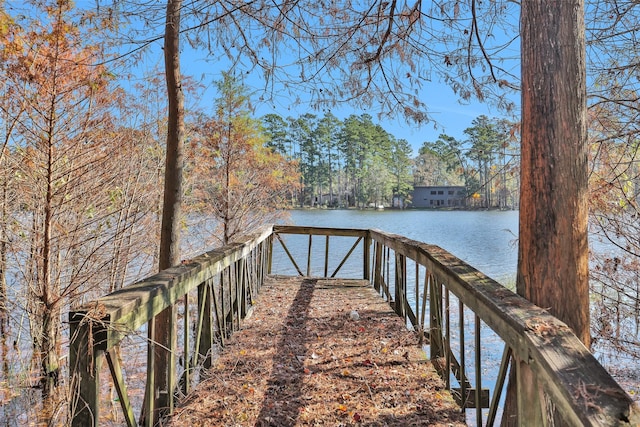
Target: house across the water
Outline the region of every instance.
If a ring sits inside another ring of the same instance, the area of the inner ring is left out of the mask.
[[[453,208],[458,207],[465,207],[467,198],[466,191],[464,186],[415,186],[413,192],[412,203],[412,207],[417,208],[438,208],[449,207]]]

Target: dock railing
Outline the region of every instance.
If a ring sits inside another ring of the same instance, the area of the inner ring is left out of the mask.
[[[567,326],[549,313],[516,294],[441,248],[377,230],[369,230],[373,246],[373,286],[384,295],[392,295],[395,312],[403,317],[430,342],[430,358],[458,399],[463,408],[475,408],[476,425],[494,425],[502,392],[505,388],[509,364],[516,366],[512,377],[517,401],[519,425],[561,425],[586,426],[638,425],[640,417],[637,406]],[[482,361],[483,324],[491,329],[504,343],[503,355],[492,395],[481,386],[484,372]],[[472,341],[473,360],[468,361],[466,343]],[[411,294],[418,296],[413,308],[408,299]],[[484,418],[481,410],[486,407],[490,410]],[[471,323],[465,312],[472,312]],[[457,390],[450,384],[457,380]],[[473,374],[475,384],[467,377]],[[472,336],[465,340],[469,331]]]
[[[211,364],[212,347],[223,345],[226,338],[237,328],[249,309],[267,274],[280,272],[271,269],[284,262],[291,267],[287,272],[302,276],[335,277],[354,273],[354,258],[358,275],[367,280],[418,335],[418,341],[428,346],[430,359],[464,410],[474,408],[475,425],[495,425],[510,366],[520,425],[536,420],[536,424],[590,426],[639,425],[639,410],[632,400],[590,353],[565,324],[441,248],[378,230],[288,226],[274,226],[265,228],[231,245],[202,255],[107,296],[70,313],[72,343],[70,348],[72,405],[71,414],[73,426],[98,425],[101,362],[106,359],[128,426],[137,425],[117,357],[117,349],[123,337],[142,327],[153,328],[154,316],[172,304],[184,304],[184,313],[189,313],[190,304],[195,306],[195,320],[184,314],[182,342],[171,349],[172,354],[182,348],[182,363],[172,374],[180,377],[173,391],[188,392],[198,366]],[[482,351],[483,336],[489,328],[502,340],[504,349],[492,391],[484,386],[486,355]],[[149,414],[155,410],[156,399],[146,398],[142,412]],[[295,235],[307,239],[304,245],[294,245],[286,239]],[[352,239],[348,244],[330,245],[330,239]],[[147,373],[153,372],[153,358],[148,356]],[[317,236],[325,243],[323,249],[317,252]],[[150,341],[147,346],[148,355],[153,354],[155,344]],[[153,386],[153,375],[147,374],[147,389]],[[195,299],[188,297],[192,291],[198,294]]]
[[[241,321],[246,315],[267,274],[273,227],[266,227],[222,248],[205,253],[129,286],[123,288],[70,312],[70,413],[72,426],[83,427],[101,425],[100,410],[101,368],[106,359],[127,426],[138,426],[128,394],[119,355],[119,345],[124,337],[146,327],[148,331],[153,331],[156,315],[171,306],[181,304],[184,308],[182,314],[182,332],[172,342],[170,350],[176,363],[169,367],[171,389],[162,401],[169,402],[168,407],[158,408],[159,397],[150,392],[154,387],[154,353],[159,345],[150,339],[147,343],[146,390],[142,411],[145,425],[153,425],[154,411],[172,412],[173,398],[177,392],[187,393],[196,377],[198,367],[210,365],[214,347],[223,344],[233,331],[238,329]],[[194,310],[196,314],[194,320],[190,315]],[[180,376],[178,383],[171,380]],[[178,324],[176,317],[171,321]]]

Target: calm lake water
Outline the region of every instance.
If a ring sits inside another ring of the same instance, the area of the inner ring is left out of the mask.
[[[388,232],[402,235],[415,240],[439,246],[506,286],[511,287],[515,285],[517,256],[518,211],[443,211],[409,210],[405,211],[389,210],[382,211],[368,210],[296,210],[291,212],[290,222],[296,225],[367,229],[373,228]]]

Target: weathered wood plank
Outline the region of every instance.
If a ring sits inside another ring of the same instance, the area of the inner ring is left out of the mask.
[[[489,389],[464,388],[465,398],[462,398],[463,389],[459,388],[451,388],[452,394],[458,405],[471,409],[482,408],[489,408]],[[477,411],[481,417],[482,411]],[[481,423],[476,425],[483,425]]]
[[[173,426],[217,425],[271,426],[352,425],[425,425],[433,422],[437,414],[447,409],[447,415],[436,419],[445,420],[444,425],[464,426],[463,417],[431,368],[420,348],[415,346],[414,335],[406,330],[403,323],[376,294],[367,281],[356,279],[322,279],[279,276],[268,280],[271,284],[265,289],[253,315],[220,356],[208,379],[177,413]],[[357,422],[348,411],[359,411],[363,418]],[[350,317],[351,309],[360,313],[356,321]],[[347,412],[338,406],[344,402]]]

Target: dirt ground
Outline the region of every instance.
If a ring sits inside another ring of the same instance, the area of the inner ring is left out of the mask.
[[[174,426],[464,426],[464,417],[418,345],[416,335],[405,328],[403,322],[375,292],[361,282],[316,279],[280,278],[267,281],[251,314],[244,322],[241,330],[233,335],[205,379],[180,404],[169,424]]]

